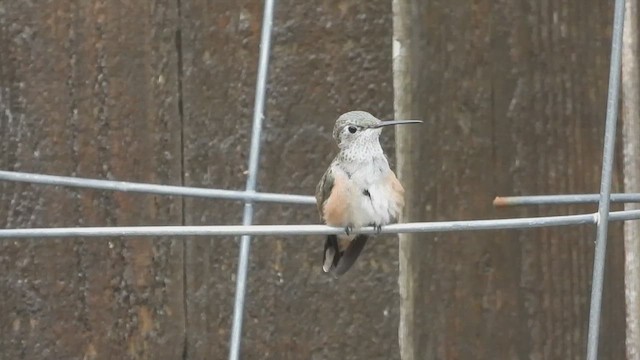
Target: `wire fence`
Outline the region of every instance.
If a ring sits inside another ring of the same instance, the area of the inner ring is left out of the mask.
[[[253,202],[269,202],[310,205],[316,203],[313,196],[256,192],[260,153],[260,142],[264,112],[275,0],[266,0],[264,6],[251,142],[246,189],[242,191],[174,186],[59,176],[0,170],[0,181],[8,181],[137,193],[235,200],[245,202],[242,225],[212,226],[146,226],[0,229],[0,238],[42,238],[132,236],[206,236],[239,235],[241,239],[229,355],[229,360],[236,360],[240,358],[243,316],[246,292],[251,241],[251,236],[272,235],[315,235],[344,233],[344,229],[320,225],[253,225]],[[526,229],[544,227],[596,224],[596,246],[594,260],[587,352],[587,360],[597,360],[608,224],[612,221],[640,220],[640,210],[634,210],[610,212],[610,202],[640,202],[640,194],[611,194],[611,188],[621,66],[622,33],[624,14],[624,0],[615,0],[610,70],[605,128],[600,194],[577,194],[497,197],[494,201],[495,206],[598,203],[598,213],[542,217],[458,221],[422,222],[389,225],[382,228],[381,233],[474,231],[504,229]],[[360,229],[354,229],[354,233],[377,233],[373,226]]]

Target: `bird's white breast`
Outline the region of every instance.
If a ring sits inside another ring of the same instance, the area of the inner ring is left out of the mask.
[[[351,221],[355,228],[374,224],[379,225],[386,225],[396,220],[400,212],[400,204],[397,203],[397,195],[393,193],[394,190],[391,184],[390,180],[393,176],[386,160],[387,159],[378,159],[364,164],[351,174],[349,187],[350,205],[349,209]],[[367,190],[369,195],[364,194]]]

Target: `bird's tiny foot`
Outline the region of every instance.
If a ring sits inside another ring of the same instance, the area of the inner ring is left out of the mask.
[[[346,225],[345,230],[346,235],[350,235],[353,229],[352,230],[352,226],[347,226]]]
[[[374,223],[370,223],[369,225],[373,227],[374,227],[376,234],[380,234],[382,230],[382,225]]]

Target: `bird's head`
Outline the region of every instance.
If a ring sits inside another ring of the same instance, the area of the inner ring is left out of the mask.
[[[341,149],[351,146],[351,145],[364,144],[372,142],[377,142],[382,129],[385,126],[407,124],[420,123],[423,121],[417,120],[381,121],[369,113],[364,111],[352,111],[343,114],[337,119],[333,130],[333,136]]]

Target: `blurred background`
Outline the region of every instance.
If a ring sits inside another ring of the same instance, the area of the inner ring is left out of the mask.
[[[495,195],[597,193],[599,188],[613,13],[612,1],[519,1],[331,0],[311,2],[283,0],[276,3],[258,191],[311,195],[337,149],[330,134],[336,117],[349,110],[365,110],[384,120],[401,114],[425,120],[423,126],[383,131],[384,147],[407,190],[406,222],[569,214],[595,211],[597,205],[493,209]],[[73,176],[240,190],[245,187],[263,6],[262,1],[184,0],[164,1],[53,0],[38,2],[0,0],[0,169]],[[339,280],[321,273],[323,236],[256,237],[252,244],[241,358],[245,359],[584,359],[595,231],[593,225],[543,229],[410,235],[402,238],[386,235],[371,241],[353,268]],[[158,237],[0,240],[0,352],[5,359],[226,359],[228,352],[239,241],[234,237]],[[7,228],[70,226],[184,225],[241,224],[243,205],[239,202],[107,192],[0,182],[0,227]],[[621,224],[610,225],[600,351],[601,359],[625,359],[624,251]],[[256,204],[255,224],[319,224],[315,206]],[[618,145],[613,191],[622,192],[622,156]]]

